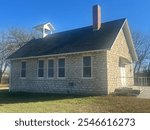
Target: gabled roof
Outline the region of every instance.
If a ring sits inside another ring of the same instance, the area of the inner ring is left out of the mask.
[[[126,19],[122,28],[122,29],[124,33],[125,39],[126,39],[129,50],[130,53],[133,61],[138,61],[137,53],[136,53],[133,41],[129,27],[127,19]]]
[[[77,29],[67,31],[53,34],[41,39],[36,39],[32,40],[26,44],[25,45],[10,56],[7,58],[9,59],[30,57],[37,56],[53,55],[58,54],[80,52],[87,51],[104,50],[111,49],[112,46],[116,38],[126,19],[121,19],[117,20],[108,22],[102,23],[100,30],[94,32],[92,26],[85,27]]]

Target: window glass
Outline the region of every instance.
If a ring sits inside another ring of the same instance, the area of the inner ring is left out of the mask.
[[[21,62],[21,77],[26,77],[26,62]]]
[[[58,77],[65,77],[65,59],[59,59],[58,64]]]
[[[48,77],[54,77],[54,60],[48,60]]]
[[[44,77],[44,60],[39,60],[38,63],[38,77]]]
[[[84,57],[83,58],[83,77],[91,77],[91,56],[86,56]]]

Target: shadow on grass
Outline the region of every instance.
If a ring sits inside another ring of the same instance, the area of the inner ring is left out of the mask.
[[[70,99],[77,98],[86,97],[88,96],[79,95],[75,95],[59,94],[55,94],[41,93],[43,94],[39,93],[35,93],[19,92],[15,92],[11,93],[7,90],[9,89],[3,89],[5,90],[0,90],[0,106],[2,106],[2,104],[6,104],[19,103],[27,103],[32,102],[47,101],[61,100],[66,99]]]

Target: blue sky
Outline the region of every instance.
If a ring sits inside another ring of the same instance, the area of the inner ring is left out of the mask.
[[[55,27],[57,32],[58,32],[71,29],[90,25],[92,24],[92,7],[94,4],[98,4],[101,6],[102,12],[102,22],[108,21],[112,20],[126,17],[128,19],[130,27],[134,30],[139,31],[146,32],[150,32],[150,0],[0,0],[0,31],[2,31],[6,30],[11,27],[19,27],[23,28],[30,29],[34,26],[45,22],[51,22],[54,26]]]

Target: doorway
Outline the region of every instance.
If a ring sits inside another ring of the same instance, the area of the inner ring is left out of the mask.
[[[121,79],[121,85],[122,87],[126,87],[126,72],[125,65],[121,65],[120,67]]]

